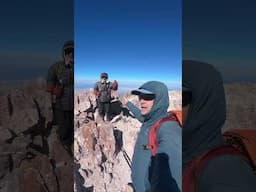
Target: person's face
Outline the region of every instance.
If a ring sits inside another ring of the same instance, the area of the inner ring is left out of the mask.
[[[147,96],[142,94],[143,95],[139,95],[139,99],[141,114],[144,115],[148,114],[151,110],[153,106],[154,102],[154,99],[151,97],[148,98]]]
[[[107,78],[106,77],[102,77],[101,80],[102,82],[106,82],[107,80]]]

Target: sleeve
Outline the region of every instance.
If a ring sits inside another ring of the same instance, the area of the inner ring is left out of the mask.
[[[55,72],[55,65],[52,65],[48,70],[46,82],[47,82],[47,92],[49,92],[53,94],[57,78]]]
[[[180,190],[181,190],[182,182],[182,130],[179,126],[177,122],[164,122],[160,127],[158,133],[158,137],[159,145],[157,150],[157,154],[161,154],[162,153],[167,154],[169,158],[169,164],[170,172],[172,173],[173,177],[177,183]]]
[[[250,165],[243,160],[239,157],[230,155],[226,155],[224,156],[216,157],[209,162],[204,169],[200,171],[197,181],[197,186],[198,192],[208,191],[211,192],[251,192],[256,191],[256,177]]]
[[[134,104],[129,101],[128,102],[126,105],[131,112],[132,112],[136,119],[137,119],[141,122],[144,122],[144,118],[141,113],[139,108],[134,105]]]
[[[98,87],[98,83],[99,82],[95,83],[94,89],[94,93],[96,97],[99,97],[100,96],[100,92]]]
[[[178,186],[177,183],[173,177],[171,171],[169,167],[168,159],[169,159],[168,155],[164,154],[165,153],[156,154],[156,156],[152,157],[151,158],[151,164],[149,168],[149,176],[150,188],[150,192],[179,192],[181,191]]]

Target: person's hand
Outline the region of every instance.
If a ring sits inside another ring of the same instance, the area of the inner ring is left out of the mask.
[[[128,104],[128,100],[127,96],[123,96],[121,100],[123,106],[126,106],[127,102]]]

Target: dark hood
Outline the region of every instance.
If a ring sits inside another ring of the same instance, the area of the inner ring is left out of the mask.
[[[226,111],[225,96],[222,78],[219,72],[211,65],[205,63],[194,61],[188,60],[184,60],[182,68],[183,75],[182,84],[187,87],[192,91],[192,99],[189,110],[187,119],[183,127],[183,145],[182,149],[183,155],[183,166],[191,160],[197,156],[210,149],[218,146],[223,144],[221,129],[225,121],[226,117]]]
[[[140,88],[143,89],[147,90],[155,94],[155,97],[153,106],[151,110],[148,114],[144,115],[146,121],[147,120],[149,119],[154,120],[163,115],[166,115],[168,107],[169,107],[169,100],[168,89],[166,85],[164,83],[156,81],[149,81],[141,86]]]

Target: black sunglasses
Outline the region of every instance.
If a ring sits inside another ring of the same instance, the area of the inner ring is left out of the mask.
[[[155,99],[155,95],[153,94],[142,94],[138,95],[140,101],[142,99],[148,101]]]
[[[67,55],[71,53],[74,53],[74,48],[68,48],[64,50],[64,55]]]

